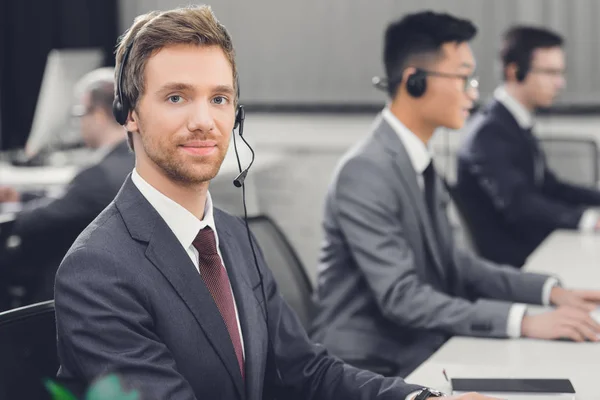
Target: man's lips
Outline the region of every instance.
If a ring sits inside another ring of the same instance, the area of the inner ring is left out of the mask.
[[[195,155],[208,155],[217,150],[217,142],[213,140],[196,140],[194,141],[190,141],[185,143],[181,145],[182,149],[188,153]]]

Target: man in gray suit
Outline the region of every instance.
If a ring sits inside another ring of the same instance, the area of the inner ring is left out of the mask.
[[[376,119],[372,134],[347,154],[338,168],[327,197],[323,227],[325,238],[321,255],[316,299],[319,309],[313,326],[312,337],[349,363],[389,375],[409,373],[433,353],[452,335],[506,338],[523,336],[545,339],[567,338],[578,341],[596,341],[600,326],[588,315],[600,298],[597,292],[570,291],[562,288],[556,279],[486,262],[455,245],[445,211],[449,198],[434,170],[427,144],[437,127],[461,128],[477,96],[477,80],[473,78],[475,61],[468,42],[475,36],[476,28],[468,21],[455,18],[449,15],[425,12],[410,15],[390,25],[386,31],[384,57],[387,79],[387,89],[391,102]],[[559,306],[557,310],[537,315],[528,315],[525,304],[543,304]]]

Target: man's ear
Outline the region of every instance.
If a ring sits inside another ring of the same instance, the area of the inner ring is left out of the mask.
[[[138,116],[136,111],[135,110],[131,110],[128,115],[125,125],[124,124],[125,128],[128,132],[137,132],[139,131],[138,122],[137,124],[138,118]]]
[[[517,81],[517,77],[516,77],[518,69],[518,67],[516,63],[509,63],[504,69],[504,76],[506,81],[511,82],[515,82]]]

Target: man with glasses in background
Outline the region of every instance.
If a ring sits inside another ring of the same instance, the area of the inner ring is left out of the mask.
[[[596,340],[600,327],[589,315],[600,295],[596,292],[583,294],[558,287],[555,279],[487,262],[456,246],[445,211],[449,197],[435,171],[427,145],[438,126],[457,130],[462,127],[478,95],[474,56],[468,43],[477,33],[471,22],[445,14],[423,12],[408,15],[388,27],[385,36],[384,59],[390,103],[376,119],[372,133],[343,158],[328,192],[323,225],[324,239],[321,251],[316,299],[318,310],[311,332],[314,340],[323,343],[329,350],[349,363],[387,375],[407,375],[430,356],[452,335],[506,338],[525,336],[546,339],[566,337],[576,340]],[[526,315],[526,305],[516,303],[562,305],[559,310],[536,315]]]
[[[536,247],[555,229],[577,229],[590,232],[600,230],[599,214],[590,207],[600,206],[600,192],[562,182],[548,169],[538,142],[533,134],[534,114],[537,109],[551,106],[560,90],[564,88],[565,55],[562,48],[563,40],[557,33],[544,29],[517,25],[506,32],[501,53],[504,83],[495,91],[493,100],[473,119],[468,136],[459,153],[457,191],[464,204],[463,212],[471,222],[475,244],[483,257],[493,261],[521,267]]]

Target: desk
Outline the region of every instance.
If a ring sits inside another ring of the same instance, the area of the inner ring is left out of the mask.
[[[529,258],[525,267],[527,271],[546,273],[558,276],[565,286],[575,288],[587,288],[600,290],[600,234],[584,234],[573,231],[556,231],[547,238]]]
[[[566,378],[571,379],[577,393],[577,400],[598,400],[598,371],[597,366],[600,359],[600,343],[578,343],[524,339],[487,339],[464,337],[453,337],[430,358],[405,379],[410,382],[426,385],[444,391],[450,391],[450,386],[443,377],[442,370],[445,369],[450,377]],[[575,232],[557,231],[547,238],[529,259],[525,267],[528,271],[543,272],[555,275],[567,286],[600,289],[600,236],[586,235]]]
[[[53,167],[49,166],[39,167],[17,167],[7,164],[0,164],[0,185],[13,187],[19,190],[27,190],[44,188],[48,189],[65,186],[75,175],[78,169],[78,166],[69,166]]]

